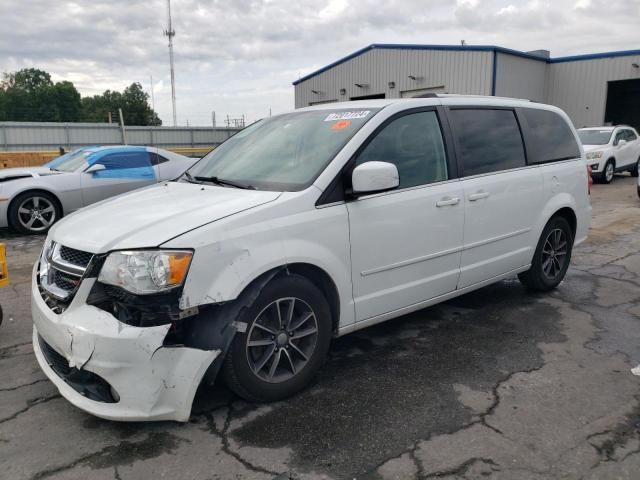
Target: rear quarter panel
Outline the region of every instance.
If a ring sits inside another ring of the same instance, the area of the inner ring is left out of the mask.
[[[548,199],[535,227],[537,233],[536,242],[540,235],[545,225],[555,212],[566,207],[571,208],[576,216],[576,226],[575,245],[579,244],[586,239],[591,219],[591,207],[588,192],[588,181],[586,163],[583,158],[578,159],[551,163],[541,166],[546,194]]]

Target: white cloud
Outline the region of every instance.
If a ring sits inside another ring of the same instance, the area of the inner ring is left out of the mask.
[[[636,0],[556,0],[552,1],[484,0],[457,0],[454,4],[432,0],[233,0],[173,0],[178,118],[180,123],[209,124],[212,110],[219,116],[244,114],[251,120],[265,115],[270,107],[274,113],[293,109],[293,80],[371,43],[425,43],[458,44],[463,37],[470,44],[495,44],[522,50],[548,48],[555,55],[638,48],[636,19],[640,17],[640,3]],[[48,0],[24,0],[0,2],[0,17],[5,28],[0,30],[0,72],[36,66],[51,72],[56,80],[67,79],[74,81],[83,94],[95,94],[107,89],[120,89],[137,80],[149,91],[149,76],[153,74],[156,107],[165,123],[170,121],[170,90],[167,46],[162,31],[166,20],[165,0],[134,2],[127,0],[79,0],[52,3]],[[615,26],[606,35],[593,35],[604,23]]]

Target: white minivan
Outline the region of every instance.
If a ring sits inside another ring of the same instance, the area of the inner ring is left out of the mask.
[[[282,399],[304,388],[322,364],[332,338],[432,305],[517,274],[524,286],[543,291],[557,287],[567,271],[573,246],[585,239],[590,221],[587,168],[576,132],[567,116],[555,107],[521,100],[429,94],[426,98],[383,100],[326,104],[264,119],[236,134],[175,180],[132,192],[81,210],[61,220],[50,230],[40,259],[34,267],[32,288],[33,346],[41,368],[69,401],[96,416],[120,420],[188,420],[197,387],[221,374],[231,389],[252,402]]]

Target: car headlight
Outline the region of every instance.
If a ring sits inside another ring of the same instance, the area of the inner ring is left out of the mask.
[[[586,154],[586,158],[589,160],[599,159],[603,156],[603,152],[601,151],[597,151],[595,152],[589,152]]]
[[[119,251],[110,253],[106,259],[99,274],[98,281],[107,284],[117,286],[135,294],[149,294],[160,293],[182,285],[186,277],[191,261],[193,253],[189,251],[177,250],[141,250],[139,251]]]

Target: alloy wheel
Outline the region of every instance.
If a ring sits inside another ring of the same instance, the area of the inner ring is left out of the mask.
[[[275,300],[263,309],[257,316],[251,327],[247,336],[246,353],[252,372],[262,380],[271,383],[282,383],[292,378],[304,368],[309,361],[316,347],[318,336],[318,323],[315,313],[309,305],[299,298],[288,297]]]
[[[562,229],[556,228],[550,232],[545,241],[542,252],[542,267],[543,273],[548,279],[553,280],[562,273],[567,259],[568,245],[566,234]]]
[[[18,207],[18,212],[17,216],[20,224],[23,228],[32,232],[39,232],[47,230],[56,220],[56,211],[54,206],[50,200],[42,196],[31,196],[23,201]]]
[[[605,174],[607,182],[611,182],[613,180],[614,174],[614,168],[613,164],[609,162],[606,166],[605,170]]]

